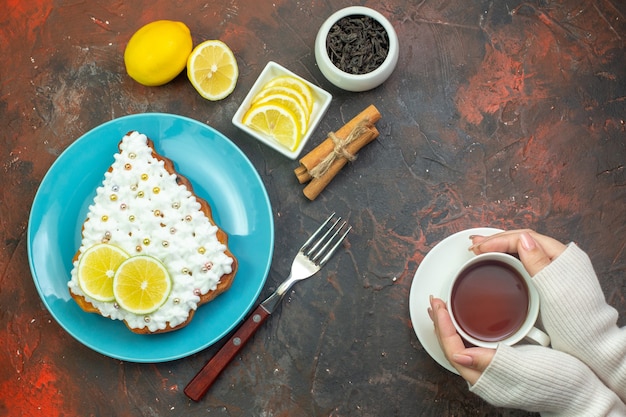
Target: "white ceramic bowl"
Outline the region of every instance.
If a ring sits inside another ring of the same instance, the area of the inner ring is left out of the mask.
[[[322,25],[319,30],[315,42],[315,55],[316,61],[323,75],[332,83],[336,86],[348,91],[358,92],[370,90],[382,84],[392,73],[397,63],[399,54],[399,47],[398,38],[394,28],[388,20],[380,13],[370,8],[361,6],[351,6],[340,10],[331,15]],[[326,48],[326,41],[329,31],[336,22],[345,17],[354,15],[362,15],[370,17],[379,22],[383,27],[387,33],[389,38],[389,49],[387,57],[379,67],[373,71],[365,74],[351,74],[341,70],[335,66],[328,55]]]
[[[277,63],[270,61],[263,70],[233,117],[231,122],[237,127],[266,145],[285,155],[291,159],[297,158],[317,127],[322,117],[327,110],[332,98],[331,94],[290,71]],[[311,89],[314,98],[314,102],[309,121],[308,129],[295,150],[291,151],[271,137],[263,134],[243,124],[242,120],[245,114],[250,107],[253,98],[265,84],[273,78],[282,75],[289,75],[297,78],[306,83]]]

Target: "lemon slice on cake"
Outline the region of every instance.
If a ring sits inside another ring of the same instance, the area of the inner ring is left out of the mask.
[[[234,89],[236,85],[239,73],[236,59],[232,51],[224,42],[217,40],[208,40],[196,46],[188,57],[187,64],[187,74],[191,83],[201,96],[209,100],[215,101],[220,100],[228,96]]]
[[[113,286],[113,280],[115,274],[119,266],[130,257],[126,252],[116,246],[104,243],[100,243],[90,247],[83,253],[78,262],[78,268],[77,272],[79,285],[86,295],[98,301],[114,301]]]
[[[113,280],[113,291],[115,299],[121,308],[135,314],[147,314],[156,311],[160,306],[164,304],[168,297],[172,287],[172,281],[168,272],[164,265],[155,258],[145,255],[139,255],[130,258],[123,262],[118,268]]]

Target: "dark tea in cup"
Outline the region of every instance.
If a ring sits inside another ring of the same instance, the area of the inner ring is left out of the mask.
[[[470,265],[461,271],[457,277],[452,288],[450,300],[450,309],[454,312],[454,316],[459,327],[467,334],[476,339],[487,342],[497,342],[507,338],[519,330],[527,319],[529,308],[529,290],[525,280],[517,270],[508,264],[499,260],[487,259]]]
[[[457,331],[466,342],[473,345],[488,348],[495,348],[500,344],[513,345],[523,340],[544,346],[550,346],[550,338],[545,332],[535,326],[539,311],[540,298],[530,276],[519,259],[509,254],[494,252],[475,255],[457,269],[447,288],[447,304],[451,319]]]

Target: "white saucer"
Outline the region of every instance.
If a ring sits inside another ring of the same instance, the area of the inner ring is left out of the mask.
[[[473,228],[456,233],[446,238],[439,243],[428,253],[419,266],[412,281],[409,299],[410,318],[419,341],[432,358],[445,368],[454,373],[458,373],[447,360],[440,347],[434,331],[433,324],[427,312],[429,305],[429,296],[432,295],[439,298],[445,298],[447,290],[447,283],[453,278],[454,272],[464,263],[474,256],[468,249],[471,244],[469,237],[473,235],[490,235],[503,231],[495,228]]]

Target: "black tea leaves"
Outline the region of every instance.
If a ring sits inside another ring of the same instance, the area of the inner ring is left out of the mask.
[[[389,37],[383,26],[376,20],[371,17],[362,15],[350,15],[340,19],[330,28],[326,41],[326,47],[329,58],[336,67],[345,72],[356,75],[369,73],[378,68],[385,60],[389,51]]]

